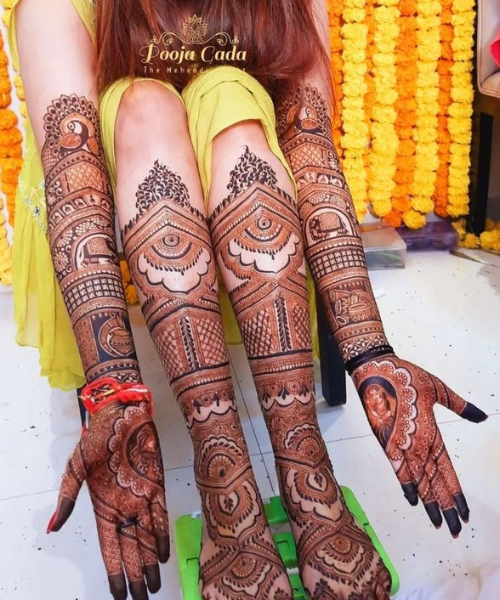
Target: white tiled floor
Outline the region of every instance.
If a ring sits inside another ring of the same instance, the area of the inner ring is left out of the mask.
[[[353,489],[400,574],[402,585],[398,600],[460,600],[455,591],[430,592],[447,580],[463,581],[461,591],[477,589],[475,577],[500,568],[500,477],[498,444],[500,425],[498,380],[500,368],[500,270],[441,253],[409,255],[406,269],[371,273],[388,335],[399,354],[437,374],[458,392],[477,403],[492,416],[485,424],[475,426],[438,407],[436,413],[471,506],[471,521],[457,541],[453,541],[444,528],[435,532],[421,508],[412,509],[404,499],[390,467],[369,428],[352,385],[348,384],[348,402],[345,408],[329,409],[321,398],[317,403],[321,425],[339,481]],[[69,453],[78,438],[80,426],[74,394],[51,390],[45,381],[38,377],[37,352],[15,346],[11,294],[0,293],[0,379],[3,388],[0,401],[0,600],[99,600],[108,598],[105,574],[100,560],[92,514],[85,489],[64,532],[46,537],[44,531],[55,504],[59,479]],[[167,496],[172,522],[180,515],[199,509],[192,473],[192,456],[189,439],[138,310],[133,310],[133,324],[145,380],[153,389],[167,475]],[[231,349],[239,407],[262,495],[267,497],[277,490],[270,445],[242,348]],[[162,571],[164,584],[157,598],[176,600],[180,597],[174,546],[172,558]],[[480,600],[499,600],[500,587],[493,586]],[[477,591],[471,591],[466,600],[478,598]]]

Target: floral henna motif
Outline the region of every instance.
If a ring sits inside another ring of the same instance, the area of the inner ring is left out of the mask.
[[[240,326],[274,451],[280,486],[297,544],[302,579],[313,600],[336,599],[357,593],[364,598],[382,586],[386,600],[389,577],[369,539],[347,510],[334,477],[328,454],[317,424],[313,392],[313,377],[306,275],[299,220],[294,200],[276,185],[277,177],[268,164],[247,148],[230,175],[229,194],[214,211],[209,220],[217,258]]]
[[[137,214],[123,229],[124,248],[132,274],[141,294],[143,312],[189,430],[194,449],[196,479],[201,498],[204,521],[204,533],[200,562],[200,580],[203,599],[215,600],[226,598],[232,600],[291,600],[291,592],[284,567],[274,545],[253,474],[235,403],[219,305],[216,267],[205,217],[190,205],[188,190],[178,175],[157,160],[136,193]],[[150,454],[144,453],[136,465],[140,472],[154,473]]]
[[[370,424],[392,465],[403,488],[405,495],[411,504],[416,504],[420,497],[432,522],[438,527],[442,524],[442,512],[453,535],[457,536],[462,528],[458,516],[467,521],[469,517],[469,510],[458,479],[436,423],[433,408],[436,403],[440,403],[465,418],[474,422],[483,421],[487,416],[473,405],[464,401],[435,376],[412,364],[391,355],[367,361],[353,372],[353,380],[357,388]]]
[[[87,482],[96,518],[101,549],[110,582],[110,589],[115,598],[121,598],[121,592],[125,587],[124,569],[134,597],[140,598],[147,597],[144,575],[151,591],[158,589],[160,585],[158,559],[165,563],[169,554],[168,520],[164,490],[164,473],[158,436],[146,403],[133,403],[124,405],[117,401],[104,407],[95,414],[70,459],[62,482],[57,511],[48,529],[57,531],[69,515],[75,503],[83,481]]]
[[[46,182],[46,193],[51,250],[58,281],[70,316],[88,382],[108,374],[122,381],[140,381],[140,373],[134,347],[117,256],[114,228],[114,211],[109,182],[99,135],[99,123],[97,111],[92,102],[72,94],[55,99],[44,117],[45,143],[41,153]]]

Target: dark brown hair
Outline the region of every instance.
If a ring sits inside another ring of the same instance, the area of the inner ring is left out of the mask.
[[[144,53],[154,36],[159,39],[165,31],[182,32],[183,19],[180,12],[187,5],[208,24],[207,38],[221,30],[239,39],[238,48],[246,52],[245,70],[261,82],[275,100],[288,83],[297,80],[316,63],[321,63],[330,89],[332,85],[329,59],[316,29],[312,12],[311,0],[194,0],[191,4],[181,0],[100,0],[97,4],[97,59],[100,89],[104,88],[117,79],[126,76],[147,76],[169,81],[180,90],[192,76],[179,70],[175,74],[172,63],[153,57],[145,74]],[[182,43],[178,43],[171,48],[180,49]],[[235,64],[228,62],[220,61],[216,64]]]

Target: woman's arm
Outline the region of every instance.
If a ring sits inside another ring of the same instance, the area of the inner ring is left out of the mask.
[[[165,503],[163,466],[156,428],[151,418],[147,389],[140,384],[141,378],[130,327],[116,248],[113,198],[99,133],[98,100],[93,47],[87,32],[70,0],[22,0],[15,14],[18,46],[27,107],[41,157],[45,181],[49,241],[55,271],[70,318],[88,382],[93,383],[83,391],[94,401],[113,398],[114,402],[99,406],[69,461],[62,483],[56,511],[49,524],[48,532],[59,530],[71,514],[83,481],[87,482],[96,518],[100,544],[112,594],[116,600],[127,596],[126,574],[133,600],[148,600],[146,584],[152,592],[160,587],[158,560],[167,561],[169,552],[168,521]],[[146,449],[151,476],[144,478],[140,475]],[[123,403],[130,397],[133,403]]]
[[[47,214],[51,249],[56,275],[74,330],[88,382],[105,375],[124,381],[140,381],[140,373],[131,332],[116,247],[113,200],[99,135],[98,101],[93,46],[81,20],[69,0],[50,0],[42,3],[31,0],[22,0],[16,12],[18,46],[28,111],[41,157],[45,178]]]
[[[458,516],[467,521],[469,510],[434,417],[433,406],[438,402],[470,421],[479,422],[488,418],[483,412],[457,395],[437,378],[417,366],[398,358],[387,341],[368,275],[360,233],[351,196],[333,143],[328,78],[319,64],[283,96],[277,108],[277,126],[280,144],[296,178],[298,189],[298,207],[303,229],[307,258],[316,286],[325,306],[330,326],[338,343],[347,368],[357,388],[370,423],[393,467],[410,504],[415,505],[420,497],[432,522],[439,528],[444,515],[453,536],[462,530]],[[318,33],[329,56],[328,16],[324,0],[311,0]]]

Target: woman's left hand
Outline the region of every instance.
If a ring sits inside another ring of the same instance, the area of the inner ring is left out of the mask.
[[[370,360],[354,370],[352,377],[361,399],[370,424],[391,463],[402,486],[405,496],[411,505],[417,505],[419,496],[433,524],[437,527],[441,527],[443,514],[453,536],[457,537],[461,530],[460,516],[465,523],[469,518],[469,509],[458,479],[435,419],[433,408],[435,403],[441,404],[463,418],[476,423],[486,420],[487,415],[471,403],[466,402],[436,377],[417,366],[394,355],[388,355]]]

